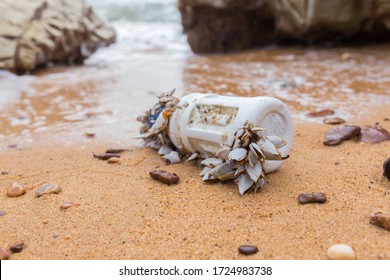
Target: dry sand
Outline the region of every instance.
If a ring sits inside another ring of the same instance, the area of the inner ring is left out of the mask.
[[[78,145],[65,147],[43,140],[28,148],[5,149],[1,151],[0,164],[2,170],[9,170],[9,175],[1,175],[0,195],[0,210],[5,211],[7,215],[0,217],[1,246],[24,242],[26,246],[21,253],[11,255],[12,259],[251,259],[326,259],[326,249],[334,243],[345,243],[353,247],[358,259],[390,259],[390,233],[369,223],[369,214],[377,210],[390,211],[390,183],[382,175],[382,163],[389,156],[390,141],[374,144],[347,141],[336,147],[327,147],[322,144],[323,137],[332,126],[296,120],[294,145],[290,157],[278,171],[267,176],[267,187],[259,193],[240,196],[234,183],[204,184],[198,175],[200,170],[195,164],[186,162],[167,166],[153,149],[137,148],[123,154],[120,164],[112,164],[93,158],[92,153],[111,148],[110,143],[99,143],[98,139],[87,140]],[[369,125],[379,121],[385,129],[390,130],[390,121],[382,121],[389,116],[388,107],[371,108],[376,113],[363,119],[351,119],[347,123]],[[162,169],[179,174],[180,184],[168,186],[151,179],[148,172],[155,169]],[[324,204],[312,204],[300,205],[297,199],[300,192],[324,192],[329,200]],[[59,183],[63,192],[36,198],[35,193],[36,188],[46,182]],[[6,197],[6,190],[15,180],[28,188],[28,192],[21,197],[13,198]],[[251,256],[243,256],[238,253],[238,246],[247,244],[257,246],[260,252]],[[63,202],[79,203],[63,212],[58,209]]]

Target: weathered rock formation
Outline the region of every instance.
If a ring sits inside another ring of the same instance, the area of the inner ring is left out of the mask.
[[[115,41],[115,31],[108,24],[98,17],[85,0],[0,0],[0,69],[5,69],[19,73],[29,72],[50,62],[70,64],[81,62],[100,47],[109,45]]]
[[[317,0],[179,0],[178,6],[181,13],[184,30],[188,36],[188,41],[193,51],[197,53],[220,52],[227,52],[253,48],[279,42],[304,42],[313,43],[325,41],[349,41],[353,40],[376,41],[390,41],[390,0],[329,0],[325,1]]]

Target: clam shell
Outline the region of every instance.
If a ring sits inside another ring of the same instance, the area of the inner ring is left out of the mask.
[[[223,159],[223,160],[227,160],[230,152],[231,151],[229,147],[225,147],[221,149],[216,153],[216,155],[217,157]]]
[[[250,165],[253,166],[259,161],[259,159],[256,153],[252,151],[254,150],[250,149],[248,152],[248,160]]]
[[[166,161],[169,164],[173,164],[181,162],[181,159],[178,153],[179,152],[173,151],[171,151],[171,152],[167,154],[164,156],[163,157]]]
[[[272,142],[267,139],[261,139],[258,143],[259,146],[262,150],[264,154],[264,155],[269,154],[271,154],[279,157],[280,160],[282,158],[279,151],[278,150]]]
[[[239,187],[239,191],[241,195],[245,194],[245,193],[249,192],[254,185],[255,182],[252,180],[248,174],[243,174],[239,176],[237,180],[237,183]]]
[[[229,157],[228,155],[229,160],[234,160],[240,162],[245,159],[245,158],[247,155],[247,150],[243,148],[238,148],[233,150],[229,153]]]
[[[261,177],[255,184],[254,188],[253,186],[253,191],[255,192],[259,192],[258,191],[261,187],[265,185],[265,181],[264,177]]]
[[[200,174],[201,178],[202,177],[212,169],[212,168],[206,166],[206,167],[203,168]]]
[[[164,144],[166,145],[161,146],[159,150],[158,149],[158,154],[164,156],[168,154],[174,150],[170,147],[171,146]]]
[[[264,174],[261,162],[260,161],[256,161],[258,162],[253,166],[252,166],[248,163],[245,164],[245,168],[247,173],[253,181],[257,182],[261,176],[264,176]]]
[[[235,173],[237,172],[233,171],[229,173],[227,173],[218,177],[218,179],[222,181],[231,180],[235,178],[236,178]]]
[[[286,144],[287,146],[287,142],[282,138],[278,136],[266,136],[267,139],[278,149],[285,146]]]
[[[233,172],[233,167],[229,164],[231,163],[226,162],[219,165],[214,168],[215,169],[216,177],[218,177],[225,174]]]
[[[198,153],[193,153],[187,160],[187,161],[191,161],[197,159],[198,159],[199,155]]]
[[[223,161],[222,159],[216,158],[208,158],[204,160],[201,163],[202,165],[207,166],[213,168],[218,165],[222,163]]]

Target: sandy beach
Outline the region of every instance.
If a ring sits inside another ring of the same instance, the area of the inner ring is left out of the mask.
[[[214,260],[235,259],[326,260],[329,246],[340,243],[353,247],[357,259],[390,259],[390,236],[389,231],[369,223],[369,215],[377,210],[390,213],[390,183],[382,174],[382,164],[390,155],[390,141],[372,144],[350,140],[332,148],[323,144],[326,133],[335,126],[323,124],[324,117],[314,118],[304,117],[309,112],[331,108],[350,125],[380,125],[390,132],[390,68],[390,45],[341,48],[274,47],[228,55],[193,55],[181,37],[175,37],[180,28],[174,27],[169,41],[178,43],[173,47],[151,43],[128,44],[133,38],[120,35],[118,43],[95,54],[83,66],[54,68],[19,77],[4,72],[0,73],[1,98],[0,107],[0,210],[6,213],[0,217],[0,247],[24,242],[24,250],[9,257],[15,260],[82,260],[86,259],[139,260]],[[153,105],[157,94],[176,88],[178,98],[193,92],[211,92],[232,96],[273,96],[285,102],[292,113],[295,131],[292,151],[279,170],[266,176],[266,189],[241,196],[235,183],[204,183],[199,175],[201,170],[195,163],[183,162],[167,166],[155,150],[141,147],[137,137],[140,124],[136,122],[136,116]],[[150,178],[149,171],[160,169],[175,173],[181,178],[179,184],[168,186]],[[101,153],[110,148],[130,149],[121,155],[120,163],[111,164],[93,157],[93,153]],[[324,192],[328,201],[323,204],[298,204],[298,195],[307,192]],[[36,188],[46,183],[59,184],[61,193],[35,197]],[[15,182],[24,185],[28,191],[20,197],[7,197],[7,189]],[[254,245],[260,250],[257,254],[245,256],[238,253],[240,245]],[[63,212],[59,206],[69,201],[76,204]]]

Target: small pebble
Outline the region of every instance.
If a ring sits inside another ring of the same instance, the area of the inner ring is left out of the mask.
[[[341,118],[337,117],[331,118],[330,116],[329,118],[325,118],[323,121],[325,124],[336,125],[340,124],[345,123],[345,120]]]
[[[22,251],[24,246],[24,245],[23,241],[22,243],[14,244],[9,247],[9,249],[11,252],[12,253],[18,253]]]
[[[112,149],[108,149],[107,148],[106,153],[111,154],[116,154],[121,153],[126,151],[130,151],[129,149],[119,148],[110,148]]]
[[[332,115],[335,113],[333,110],[326,109],[324,110],[313,112],[311,112],[305,115],[308,117],[314,118],[317,117],[321,117],[325,116]]]
[[[120,155],[119,154],[111,153],[106,153],[104,154],[93,154],[94,158],[96,158],[102,160],[107,160],[114,157],[120,157]]]
[[[62,211],[66,211],[68,209],[73,206],[78,206],[80,205],[72,202],[66,202],[62,204],[61,204],[59,208]]]
[[[0,260],[8,260],[10,257],[10,255],[7,249],[3,247],[1,247],[0,250]]]
[[[379,125],[378,124],[374,126],[361,126],[360,137],[359,135],[358,141],[370,143],[379,143],[385,141],[389,141],[390,139],[390,133]]]
[[[384,162],[383,167],[383,176],[385,176],[390,182],[390,157]]]
[[[332,260],[352,260],[356,259],[354,251],[349,245],[341,244],[335,244],[330,247],[327,252],[328,258]]]
[[[7,170],[3,170],[2,172],[1,170],[1,175],[8,175],[9,173],[9,171]]]
[[[351,54],[349,53],[344,53],[341,55],[341,59],[343,60],[347,60],[351,58]]]
[[[239,253],[244,255],[248,255],[255,254],[258,252],[258,248],[255,246],[247,245],[243,245],[238,248]]]
[[[377,212],[375,212],[370,215],[370,223],[374,225],[378,226],[390,231],[390,214],[379,211]]]
[[[59,233],[55,232],[53,235],[53,238],[58,238],[59,237]]]
[[[26,193],[27,191],[26,187],[25,187],[17,182],[14,182],[11,187],[7,190],[7,195],[10,197],[18,197]]]
[[[85,131],[85,135],[87,138],[91,138],[95,137],[95,133],[93,132],[88,132],[90,131],[86,132]]]
[[[109,158],[107,161],[107,162],[112,164],[119,163],[120,163],[121,159],[120,161],[120,158],[114,157],[113,158]]]
[[[359,136],[361,128],[358,126],[346,125],[342,125],[337,127],[330,130],[327,134],[324,141],[323,142],[324,145],[329,146],[334,146],[339,144],[346,140],[348,140]]]
[[[2,211],[0,211],[0,216],[2,216],[6,215],[6,212]]]
[[[57,194],[61,192],[63,190],[56,184],[52,184],[48,183],[41,186],[37,189],[35,195],[37,198],[43,195],[48,194]]]
[[[298,198],[300,204],[315,203],[324,203],[328,200],[327,199],[324,193],[320,192],[315,192],[311,193],[301,193]]]
[[[174,173],[170,173],[166,171],[162,170],[154,170],[156,171],[151,171],[149,174],[152,178],[157,180],[168,185],[173,184],[177,184],[179,181],[179,177]]]

